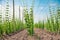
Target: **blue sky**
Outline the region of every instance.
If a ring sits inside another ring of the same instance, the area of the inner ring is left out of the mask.
[[[60,0],[34,0],[34,15],[35,15],[36,19],[35,19],[35,22],[36,20],[40,20],[40,18],[45,20],[47,14],[49,15],[49,5],[51,5],[53,9],[54,7],[55,11],[56,11],[56,8],[57,8],[57,3],[60,6]],[[24,0],[24,4],[23,4],[23,1],[22,0],[15,0],[15,5],[20,5],[21,6],[27,5],[27,8],[30,8],[30,6],[32,5],[32,2],[33,0]],[[2,2],[2,5],[5,5],[4,3],[5,3],[6,0],[0,0],[0,6]],[[10,5],[12,5],[12,0],[9,0]],[[39,17],[39,18],[38,18]],[[38,18],[38,19],[37,18]]]

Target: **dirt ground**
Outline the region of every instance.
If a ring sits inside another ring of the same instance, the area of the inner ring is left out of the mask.
[[[6,40],[60,40],[60,35],[58,34],[50,33],[45,30],[40,29],[36,28],[34,29],[35,33],[34,36],[32,36],[28,35],[28,34],[27,30],[24,30],[17,33],[11,36],[7,36],[3,38]]]

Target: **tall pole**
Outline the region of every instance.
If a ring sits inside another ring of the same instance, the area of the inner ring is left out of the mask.
[[[16,30],[16,26],[15,17],[15,7],[14,0],[13,1],[13,21],[12,19],[13,23],[13,32],[17,31]]]
[[[0,5],[0,38],[2,37],[2,3],[1,3],[1,5]],[[2,1],[1,1],[2,2]]]
[[[20,8],[20,5],[19,8],[19,20],[21,20]]]
[[[15,6],[14,8],[15,4],[14,6],[14,0],[13,1],[13,21],[15,21],[15,8],[14,10]]]

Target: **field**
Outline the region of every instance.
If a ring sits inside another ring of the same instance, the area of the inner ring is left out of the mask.
[[[25,4],[25,1],[24,0],[22,0],[22,3],[26,5],[23,5],[22,9],[23,8],[22,15],[21,15],[21,9],[20,9],[20,5],[18,6],[19,8],[16,10],[15,8],[16,7],[15,5],[17,4],[15,4],[15,0],[12,0],[12,7],[13,7],[12,10],[10,10],[9,2],[11,2],[8,0],[5,1],[6,5],[5,6],[7,7],[5,8],[5,12],[4,12],[4,9],[2,10],[2,3],[1,3],[1,7],[0,7],[0,40],[60,40],[60,8],[58,4],[56,9],[53,8],[51,8],[52,6],[51,5],[48,5],[48,9],[49,11],[47,12],[48,14],[45,15],[46,16],[46,20],[43,20],[41,22],[40,17],[39,20],[37,19],[36,21],[38,20],[38,22],[35,22],[35,19],[34,19],[35,17],[34,16],[39,13],[37,11],[36,14],[34,14],[34,8],[35,6],[34,5],[35,0],[32,1],[32,5],[29,7],[29,9],[28,9],[27,5]],[[18,10],[18,12],[17,13],[15,12],[16,11]],[[44,19],[45,17],[41,18]],[[47,11],[46,9],[45,11]],[[18,14],[18,16],[16,16]],[[11,11],[13,11],[11,12]],[[13,14],[11,15],[11,14]],[[19,17],[17,18],[17,17]],[[1,1],[2,2],[2,1]],[[55,2],[55,1],[54,1]],[[41,8],[42,9],[42,8]],[[36,9],[37,10],[37,9]],[[44,10],[44,9],[43,10]],[[55,11],[54,10],[55,10]],[[43,12],[42,12],[43,13]],[[4,14],[5,13],[5,14]],[[42,14],[43,15],[43,14]],[[21,16],[22,16],[22,17]]]

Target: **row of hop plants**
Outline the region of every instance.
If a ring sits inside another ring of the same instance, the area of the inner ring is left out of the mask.
[[[60,15],[59,17],[60,13],[60,9],[58,7],[57,12],[54,16],[53,13],[54,15],[54,9],[52,14],[51,12],[51,8],[50,10],[50,14],[51,18],[50,19],[46,18],[50,21],[48,23],[49,25],[49,30],[52,32],[59,33],[60,31],[59,32],[60,28],[60,20],[59,22],[60,18]]]
[[[45,26],[44,21],[38,21],[38,23],[35,23],[34,26],[36,28],[44,29],[44,24]]]
[[[14,0],[13,1],[13,15],[12,20],[9,19],[10,15],[9,14],[9,0],[6,0],[6,7],[5,18],[3,22],[2,21],[2,14],[4,13],[0,13],[0,36],[5,35],[9,35],[16,32],[17,31],[19,31],[25,28],[25,24],[26,24],[26,27],[30,35],[33,35],[34,33],[33,29],[34,27],[33,14],[33,8],[31,6],[30,10],[30,13],[28,15],[28,11],[24,9],[25,22],[27,23],[24,24],[20,19],[20,13],[19,15],[19,19],[15,19],[15,12],[14,14],[15,10],[14,8],[15,4],[14,6]],[[20,7],[19,9],[19,14],[20,12]]]
[[[17,31],[24,29],[25,27],[21,25],[24,25],[26,24],[27,29],[30,35],[33,35],[34,33],[33,29],[34,27],[33,14],[33,8],[31,6],[30,10],[30,13],[28,15],[28,11],[24,9],[24,14],[25,20],[25,24],[22,22],[20,21],[22,20],[18,19],[19,20],[15,20],[15,12],[14,14],[15,10],[14,7],[15,9],[14,5],[15,7],[14,2],[14,0],[13,1],[13,16],[11,21],[9,18],[10,14],[9,16],[9,0],[6,0],[6,7],[5,20],[2,22],[1,18],[2,20],[2,14],[0,17],[0,24],[1,22],[0,26],[1,24],[0,31],[0,35],[4,35],[7,34],[8,35]],[[20,14],[19,15],[19,19],[20,18]],[[20,8],[19,11],[20,12]],[[0,12],[0,14],[1,14],[1,13]]]
[[[47,21],[46,22],[42,21],[38,21],[40,22],[34,24],[36,28],[45,29],[48,31],[56,33],[60,33],[60,8],[58,8],[56,12],[57,12],[55,15],[54,10],[54,8],[52,11],[54,12],[51,12],[51,8],[49,5],[49,12],[50,16],[49,18],[47,14]]]
[[[15,13],[14,8],[14,0],[13,3],[13,19],[12,20],[8,19],[10,18],[9,11],[9,0],[6,0],[6,7],[5,18],[3,22],[2,17],[3,17],[2,14],[3,14],[1,10],[0,15],[0,37],[2,37],[4,35],[11,35],[11,34],[16,32],[19,31],[23,30],[25,28],[23,23],[20,19],[21,18],[19,17],[19,19],[17,19],[16,19],[14,15],[15,15],[14,11]],[[20,12],[20,8],[19,11]],[[19,13],[19,16],[20,16],[20,15]],[[23,25],[23,26],[22,27],[22,25]]]
[[[59,17],[60,13],[60,9],[58,7],[57,12],[55,15],[54,10],[53,8],[53,13],[51,13],[51,9],[49,9],[50,14],[50,18],[49,19],[47,15],[47,21],[46,26],[47,24],[46,29],[52,32],[59,33],[60,31],[60,20],[59,22],[60,18],[60,15]]]
[[[34,26],[33,15],[33,8],[31,6],[30,11],[28,14],[28,9],[26,7],[24,10],[24,17],[27,30],[29,34],[29,35],[33,36],[34,32]]]

